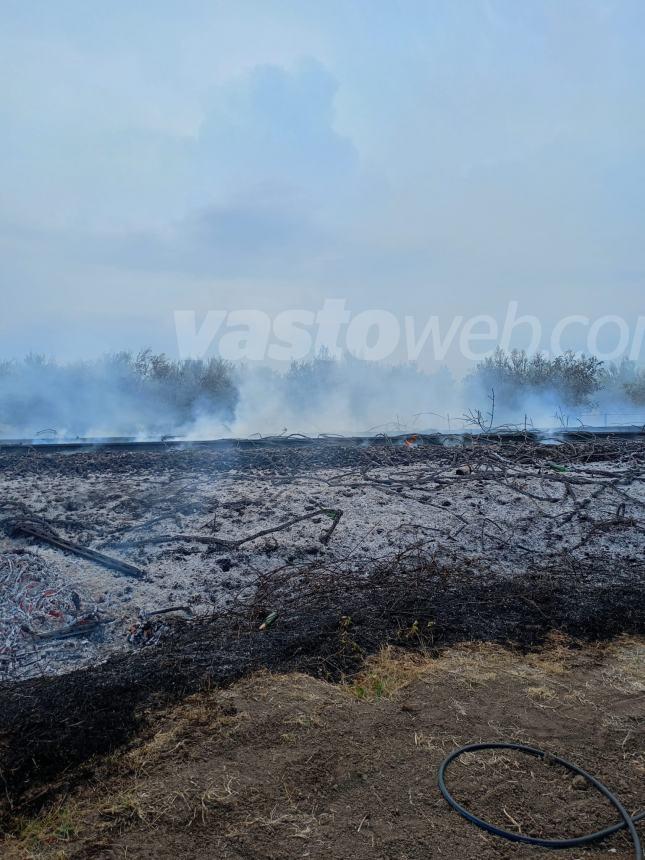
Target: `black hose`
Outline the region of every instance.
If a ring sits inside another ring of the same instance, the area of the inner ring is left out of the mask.
[[[441,764],[438,775],[438,785],[443,796],[450,806],[469,822],[494,835],[499,836],[511,841],[554,849],[561,849],[585,846],[602,840],[626,827],[630,835],[635,849],[635,860],[643,860],[643,850],[635,824],[645,818],[645,809],[631,816],[618,799],[606,786],[593,776],[569,761],[536,748],[516,743],[479,743],[463,746],[453,751]],[[596,832],[569,839],[546,839],[524,835],[502,829],[476,816],[454,799],[445,785],[445,774],[450,764],[465,753],[490,749],[502,749],[518,751],[549,762],[558,764],[571,772],[583,777],[607,799],[619,813],[622,821]]]

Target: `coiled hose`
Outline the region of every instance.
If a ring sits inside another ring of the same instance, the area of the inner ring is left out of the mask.
[[[514,842],[555,849],[575,848],[589,845],[614,834],[624,828],[628,830],[633,843],[635,860],[643,860],[643,849],[635,825],[645,818],[645,809],[631,816],[617,797],[599,780],[576,765],[562,758],[530,746],[514,743],[479,743],[460,747],[452,752],[441,764],[438,774],[438,785],[443,796],[450,806],[464,818],[478,827],[492,834]],[[621,817],[621,821],[596,832],[569,839],[544,839],[507,831],[476,816],[454,799],[446,787],[445,778],[448,767],[457,759],[467,753],[481,750],[511,750],[523,753],[551,763],[556,763],[574,774],[582,776],[612,804]]]

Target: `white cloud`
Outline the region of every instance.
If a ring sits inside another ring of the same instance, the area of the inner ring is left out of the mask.
[[[291,0],[224,2],[130,4],[117,0],[101,14],[78,0],[24,3],[8,0],[3,9],[0,160],[0,290],[12,333],[0,349],[37,348],[33,333],[46,327],[46,314],[74,314],[103,346],[113,334],[103,323],[110,308],[123,307],[123,328],[144,338],[178,307],[232,307],[253,302],[276,311],[300,301],[315,308],[324,296],[346,296],[356,310],[378,306],[404,314],[500,313],[509,300],[519,300],[521,313],[635,315],[645,279],[645,211],[641,205],[645,172],[645,8],[638,0],[517,3],[513,0],[409,2],[403,8],[381,0],[305,4]]]

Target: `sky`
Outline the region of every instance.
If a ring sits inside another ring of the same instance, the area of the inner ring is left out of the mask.
[[[631,326],[645,310],[645,8],[641,0],[398,0],[272,0],[97,2],[73,0],[0,0],[0,358],[19,357],[30,351],[71,359],[148,346],[177,355],[174,311],[260,309],[272,315],[291,308],[318,309],[326,299],[345,299],[353,313],[377,308],[423,320],[435,313],[446,327],[455,315],[489,314],[501,319],[510,301],[550,326],[565,315],[619,315]]]

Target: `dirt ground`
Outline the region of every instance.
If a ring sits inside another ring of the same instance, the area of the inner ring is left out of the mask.
[[[543,857],[544,851],[503,842],[470,826],[447,807],[435,784],[441,758],[458,745],[484,740],[532,743],[574,761],[603,780],[632,812],[645,806],[645,639],[634,637],[581,646],[554,635],[543,650],[528,655],[490,644],[453,646],[438,657],[386,648],[367,661],[358,675],[338,685],[300,674],[257,673],[227,688],[197,694],[162,712],[125,749],[64,775],[38,802],[46,804],[36,815],[34,797],[15,810],[2,855],[13,860],[107,858],[295,858],[463,858]],[[469,756],[450,770],[450,785],[455,796],[478,813],[505,828],[542,836],[572,836],[613,822],[614,811],[591,789],[580,789],[561,768],[511,754],[483,753]],[[633,857],[628,839],[620,834],[597,848],[560,852],[565,859],[598,856]]]

